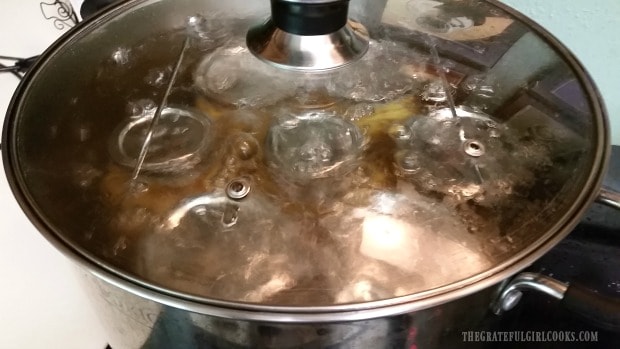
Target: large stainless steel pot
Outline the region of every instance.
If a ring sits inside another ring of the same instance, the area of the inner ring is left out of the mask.
[[[273,19],[267,1],[142,0],[126,2],[87,22],[54,44],[24,79],[9,109],[2,138],[4,167],[18,202],[45,237],[79,264],[114,348],[263,347],[267,348],[436,347],[456,346],[463,330],[476,329],[492,307],[497,312],[513,307],[523,288],[542,289],[572,305],[590,295],[567,291],[567,285],[526,273],[510,279],[564,238],[595,199],[618,207],[618,195],[600,188],[609,152],[609,132],[602,102],[586,72],[566,49],[535,24],[499,3],[483,1],[350,1],[272,1]],[[573,306],[618,326],[613,300],[593,311]]]

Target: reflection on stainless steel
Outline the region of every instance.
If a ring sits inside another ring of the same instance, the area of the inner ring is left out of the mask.
[[[505,311],[513,309],[518,303],[524,290],[535,290],[546,294],[554,298],[561,300],[568,289],[568,285],[550,277],[541,274],[533,273],[522,273],[511,279],[508,284],[504,286],[492,306],[493,312],[498,315]]]
[[[332,69],[344,66],[354,62],[364,55],[368,49],[368,35],[363,27],[358,23],[350,22],[339,30],[333,33],[321,35],[299,35],[288,33],[276,27],[270,20],[263,24],[250,30],[247,37],[247,46],[254,55],[263,61],[281,68],[313,72]]]
[[[620,209],[620,193],[609,188],[602,188],[598,198],[597,199],[598,202],[602,203],[614,208],[619,209]]]

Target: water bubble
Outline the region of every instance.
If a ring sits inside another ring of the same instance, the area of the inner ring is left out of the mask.
[[[226,167],[231,168],[235,168],[238,163],[238,160],[234,157],[227,157],[224,162]]]
[[[493,79],[486,75],[475,75],[470,77],[465,81],[463,85],[465,90],[478,97],[484,99],[492,99],[495,95],[495,83]]]
[[[196,15],[188,17],[187,22],[187,28],[189,33],[204,39],[208,38],[208,23],[206,18],[200,15]]]
[[[146,192],[149,190],[149,184],[143,181],[132,181],[130,189],[132,194],[138,194]]]
[[[236,62],[232,62],[230,65],[223,62],[217,62],[211,67],[209,77],[208,84],[208,88],[215,92],[222,92],[230,89],[236,85],[240,78],[238,71]]]
[[[91,129],[85,125],[81,125],[78,129],[78,137],[80,141],[80,142],[84,142],[90,139],[91,133]]]
[[[489,137],[494,138],[500,138],[501,134],[499,130],[495,129],[490,129],[488,133]]]
[[[312,140],[304,144],[300,147],[299,152],[299,156],[304,162],[313,163],[324,163],[328,162],[332,159],[333,155],[332,150],[329,145],[323,142]]]
[[[211,15],[208,19],[201,15],[198,14],[193,16],[188,17],[186,30],[188,35],[191,39],[192,46],[197,47],[202,50],[207,50],[220,45],[230,38],[230,33],[227,29],[230,27],[215,15]]]
[[[464,197],[468,198],[472,197],[477,194],[481,192],[481,187],[478,185],[473,184],[469,184],[460,188],[460,192]]]
[[[434,136],[429,139],[429,143],[435,145],[439,145],[443,142],[442,141],[441,137],[437,136]]]
[[[442,82],[440,81],[434,81],[427,85],[427,86],[422,93],[421,98],[425,101],[433,102],[438,103],[442,103],[447,101],[447,94]]]
[[[245,133],[238,135],[234,141],[233,146],[235,153],[240,159],[244,160],[248,160],[256,155],[260,147],[257,140],[249,134]]]
[[[308,80],[304,85],[299,87],[296,92],[294,97],[299,107],[305,109],[326,109],[334,105],[337,102],[327,96],[327,92],[323,86],[314,86],[313,80]]]
[[[380,102],[392,100],[414,89],[413,79],[409,76],[400,72],[401,67],[405,61],[411,58],[411,51],[389,42],[381,42],[371,41],[369,50],[365,57],[355,64],[355,69],[344,69],[330,77],[325,86],[331,95],[338,96],[362,102]],[[377,62],[384,62],[384,64],[377,65]]]
[[[190,129],[187,127],[175,127],[170,131],[171,135],[176,136],[182,135],[188,133]]]
[[[127,238],[124,236],[123,236],[119,238],[113,247],[113,254],[116,256],[127,248]]]
[[[483,85],[479,86],[476,92],[479,97],[487,98],[489,99],[494,97],[495,92],[493,86],[489,85]]]
[[[470,76],[463,84],[464,89],[468,91],[472,91],[475,90],[484,79],[484,77],[476,75],[472,76]]]
[[[392,125],[391,125],[388,132],[391,137],[397,141],[403,142],[404,141],[409,141],[411,138],[411,132],[409,128],[404,125],[400,124],[394,124]]]
[[[135,117],[140,118],[148,115],[153,113],[153,112],[157,107],[156,103],[152,100],[148,99],[142,99],[135,101],[131,101],[127,104],[126,111],[131,117]]]
[[[198,205],[193,208],[192,211],[195,215],[202,216],[206,216],[208,212],[207,207],[203,205]]]
[[[167,82],[171,73],[171,69],[169,67],[164,69],[151,69],[147,74],[144,80],[148,85],[155,87],[160,87],[164,86]]]
[[[350,120],[355,121],[367,116],[372,115],[375,111],[374,105],[370,104],[363,103],[361,104],[356,104],[350,107],[345,111],[344,116]]]
[[[452,128],[455,123],[454,121],[450,120],[444,120],[439,123],[439,124],[441,128],[443,128],[447,129]]]
[[[497,128],[498,126],[496,122],[492,120],[485,120],[485,125],[489,128]]]
[[[293,129],[299,126],[301,122],[301,119],[299,118],[287,116],[288,117],[279,118],[278,121],[279,126],[285,129]]]
[[[404,154],[397,154],[397,162],[401,170],[406,174],[413,174],[418,172],[421,168],[419,164],[419,159],[417,153],[409,152]]]
[[[130,59],[130,52],[132,52],[128,49],[123,47],[120,47],[113,51],[113,52],[111,56],[113,62],[118,65],[124,65],[129,63]]]
[[[91,165],[83,165],[78,167],[75,172],[78,184],[80,186],[84,188],[92,186],[95,181],[102,176],[102,171],[96,168]]]

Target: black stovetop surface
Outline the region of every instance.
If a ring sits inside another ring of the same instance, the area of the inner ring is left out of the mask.
[[[527,270],[548,275],[565,282],[577,282],[605,295],[620,297],[620,214],[614,209],[595,203],[582,221],[570,235]],[[489,344],[489,348],[620,348],[620,334],[600,328],[558,306],[558,302],[547,296],[531,292],[525,294],[519,305],[514,309],[504,314],[500,322],[491,330],[504,331],[597,331],[598,342],[534,342],[524,343],[514,342]],[[611,164],[604,184],[615,190],[620,190],[620,146],[613,146]]]

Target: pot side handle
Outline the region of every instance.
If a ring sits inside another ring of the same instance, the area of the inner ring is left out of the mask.
[[[535,290],[546,294],[560,300],[560,305],[598,327],[615,332],[620,332],[620,298],[605,296],[578,284],[567,284],[545,275],[534,273],[525,272],[519,274],[504,285],[492,305],[493,312],[497,315],[514,308],[521,298],[524,290]]]
[[[604,204],[613,208],[620,210],[620,192],[617,192],[608,187],[603,187],[600,191],[599,195],[596,201],[602,204]]]
[[[572,312],[578,314],[583,318],[596,326],[616,332],[620,332],[620,299],[599,294],[590,289],[578,284],[574,284],[568,288],[560,304]]]

